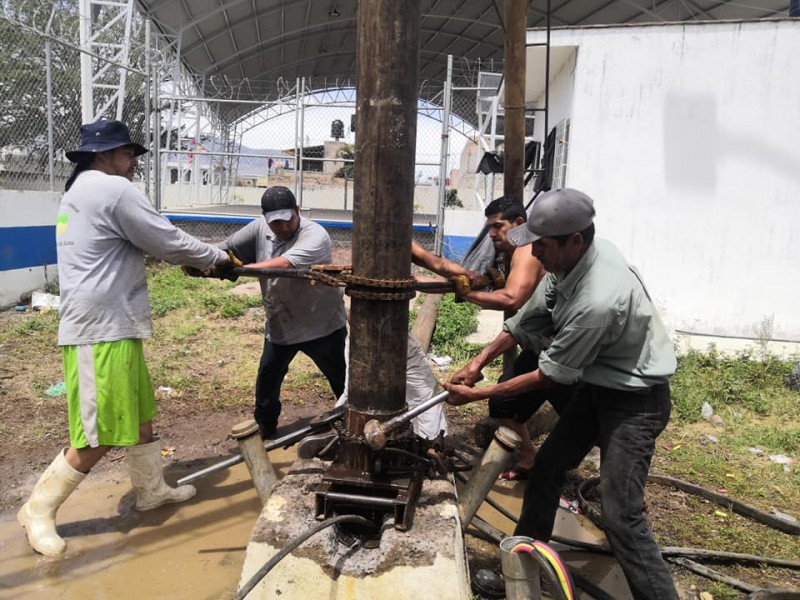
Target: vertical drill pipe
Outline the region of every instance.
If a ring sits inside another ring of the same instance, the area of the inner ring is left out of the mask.
[[[524,158],[525,114],[526,40],[527,10],[530,0],[505,0],[504,7],[505,36],[504,57],[504,196],[524,201]],[[504,368],[510,368],[516,357],[516,348],[505,353],[503,358]],[[503,316],[507,319],[514,315],[514,311],[505,311]]]
[[[524,171],[525,99],[526,33],[527,11],[529,0],[505,0],[505,8],[504,85],[504,109],[505,113],[504,126],[504,196],[514,197],[523,202]]]
[[[512,454],[521,445],[521,439],[513,430],[501,426],[495,433],[494,437],[482,458],[480,463],[472,473],[465,487],[459,494],[458,507],[462,530],[466,530],[475,514],[496,481],[503,468],[507,465]]]
[[[419,59],[420,1],[361,0],[358,4],[357,31],[357,133],[354,168],[353,274],[358,276],[381,279],[408,279],[410,274]],[[408,322],[408,300],[381,301],[353,297],[351,307],[350,371],[348,401],[345,413],[345,427],[352,436],[361,434],[365,422],[373,417],[383,420],[404,411]],[[350,467],[361,466],[350,460],[345,458]]]
[[[257,423],[252,419],[238,424],[232,428],[231,436],[236,440],[262,504],[266,504],[277,481],[277,475],[260,437]]]
[[[521,536],[512,536],[504,539],[500,544],[500,558],[507,600],[541,600],[540,567],[535,558],[530,553],[515,553],[510,550],[519,543],[533,543],[532,538]]]

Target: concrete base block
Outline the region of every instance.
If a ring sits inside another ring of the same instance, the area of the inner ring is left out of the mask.
[[[364,599],[397,600],[432,598],[439,600],[465,600],[470,598],[468,571],[453,485],[447,480],[425,481],[414,514],[414,520],[410,531],[397,531],[390,522],[384,527],[379,546],[372,550],[338,540],[333,526],[313,536],[269,572],[247,597],[251,600],[279,598],[283,600],[316,598],[357,600]],[[261,566],[290,541],[319,523],[314,516],[314,493],[327,465],[317,459],[296,461],[287,476],[275,487],[256,524],[247,549],[240,585],[244,584]]]

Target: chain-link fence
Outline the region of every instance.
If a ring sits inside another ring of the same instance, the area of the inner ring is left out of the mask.
[[[130,125],[133,132],[142,132],[145,118],[144,99],[147,90],[145,72],[136,66],[144,61],[143,43],[144,37],[140,20],[136,20],[138,27],[128,29],[132,33],[126,47],[126,64],[122,65],[107,53],[108,44],[121,45],[113,27],[103,28],[114,16],[101,10],[96,16],[100,31],[90,52],[82,53],[80,49],[80,20],[77,2],[42,0],[22,0],[15,2],[3,2],[0,11],[0,85],[0,188],[28,190],[61,190],[72,169],[63,152],[76,148],[78,127],[82,123],[81,56],[85,54],[95,75],[95,104],[99,109],[107,104],[107,117],[116,118],[116,104],[108,100],[120,87],[120,78],[125,78],[122,119]]]
[[[353,203],[353,164],[355,139],[355,87],[352,79],[244,80],[201,78],[186,72],[178,61],[179,43],[163,34],[149,38],[144,20],[136,15],[123,34],[128,46],[122,53],[115,25],[126,22],[113,12],[121,3],[96,4],[91,19],[97,34],[89,45],[81,44],[78,0],[25,0],[3,4],[0,13],[0,48],[5,58],[0,79],[0,189],[61,189],[72,169],[63,152],[76,147],[78,127],[85,120],[86,108],[80,106],[87,93],[92,94],[92,118],[122,118],[140,140],[154,151],[144,157],[145,187],[160,210],[195,212],[238,212],[238,207],[257,207],[264,188],[282,184],[294,190],[301,207],[317,219],[348,220]],[[441,207],[481,210],[489,200],[503,193],[502,173],[493,172],[484,155],[502,148],[502,100],[498,95],[501,65],[455,59],[443,81],[425,80],[420,84],[413,207],[417,224],[439,224]],[[81,67],[93,74],[91,86],[81,80]],[[112,94],[123,89],[121,101]]]

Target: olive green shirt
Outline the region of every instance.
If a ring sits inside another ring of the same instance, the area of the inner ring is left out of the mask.
[[[539,369],[546,376],[561,384],[571,384],[581,381],[613,389],[636,390],[668,382],[676,368],[676,360],[671,340],[636,270],[629,265],[616,247],[606,240],[595,240],[569,274],[550,273],[543,279],[530,299],[517,314],[504,323],[504,330],[510,333],[522,347],[539,353]]]

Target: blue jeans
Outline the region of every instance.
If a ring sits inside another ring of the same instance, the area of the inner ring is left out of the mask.
[[[515,533],[546,541],[551,537],[560,496],[567,471],[576,468],[595,444],[599,445],[601,453],[600,484],[603,526],[610,546],[625,575],[634,598],[638,600],[677,600],[678,596],[668,568],[662,557],[642,510],[645,486],[656,439],[668,422],[671,408],[669,385],[665,384],[637,392],[614,390],[590,384],[580,384],[572,400],[563,411],[555,427],[538,452],[526,486],[521,515]]]
[[[303,352],[314,362],[327,379],[337,399],[344,392],[346,372],[346,364],[344,354],[346,334],[346,328],[342,327],[327,336],[298,344],[284,345],[274,344],[265,339],[256,381],[254,418],[259,425],[262,436],[271,435],[276,429],[281,409],[280,392],[283,381],[288,371],[289,365],[298,352]]]

